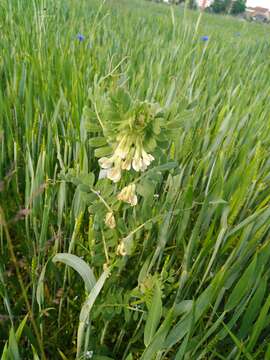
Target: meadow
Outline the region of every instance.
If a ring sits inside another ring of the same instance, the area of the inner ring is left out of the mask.
[[[151,360],[155,359],[212,360],[270,359],[270,120],[269,83],[270,27],[265,25],[252,24],[227,17],[216,16],[141,0],[80,1],[68,0],[2,0],[0,4],[0,345],[2,360],[34,359]]]

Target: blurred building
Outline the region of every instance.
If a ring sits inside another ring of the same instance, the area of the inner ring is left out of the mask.
[[[246,12],[245,14],[247,18],[260,22],[269,22],[270,20],[270,10],[266,8],[257,6],[255,7],[248,7],[246,8]]]

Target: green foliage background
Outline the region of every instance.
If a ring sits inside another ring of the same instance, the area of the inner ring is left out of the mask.
[[[270,306],[269,283],[270,244],[269,129],[270,125],[269,84],[270,68],[265,60],[270,56],[269,27],[234,20],[141,1],[113,0],[103,5],[96,1],[35,1],[5,0],[0,3],[0,180],[0,285],[1,304],[0,337],[3,359],[75,359],[79,341],[78,358],[107,359],[270,359],[269,332]],[[137,180],[138,205],[133,208],[115,201],[119,189],[132,179],[129,173],[116,185],[106,179],[98,180],[99,168],[95,152],[104,145],[103,134],[99,127],[94,129],[98,115],[102,118],[108,95],[116,94],[121,87],[135,100],[157,103],[164,109],[168,137],[159,145],[160,153],[145,175]],[[107,210],[100,197],[113,208],[118,226],[114,229],[107,229],[103,221]],[[117,247],[124,238],[127,254],[122,258],[117,252]],[[76,38],[79,32],[86,38],[81,42]],[[206,35],[210,38],[205,43],[200,38]],[[67,253],[82,258],[67,257]]]

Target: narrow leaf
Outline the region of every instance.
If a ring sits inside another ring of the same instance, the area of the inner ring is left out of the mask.
[[[162,293],[160,288],[158,282],[156,282],[154,290],[151,304],[144,331],[144,340],[145,346],[149,345],[154,335],[161,318],[162,314]]]
[[[90,292],[95,285],[96,284],[96,280],[92,270],[86,262],[77,256],[72,254],[66,253],[59,253],[54,256],[52,260],[54,263],[57,262],[61,262],[71,267],[80,274],[84,281],[85,285],[87,291]]]

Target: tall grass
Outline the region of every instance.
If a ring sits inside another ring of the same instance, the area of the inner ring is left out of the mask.
[[[270,143],[269,66],[267,62],[270,50],[269,27],[204,14],[198,23],[198,13],[141,1],[114,0],[102,3],[97,1],[48,0],[41,1],[5,0],[0,3],[0,143],[0,293],[1,297],[0,338],[3,351],[2,359],[144,359],[270,359],[269,332],[270,306],[269,283],[270,246],[269,229],[270,173],[269,150]],[[155,161],[141,177],[136,177],[138,204],[133,207],[117,202],[116,197],[122,187],[132,180],[130,173],[125,175],[118,185],[106,179],[99,179],[99,165],[95,155],[104,143],[103,132],[98,128],[93,129],[97,120],[103,121],[108,100],[119,92],[122,88],[133,100],[159,104],[164,113],[163,125],[170,133],[162,139]],[[112,208],[116,221],[116,228],[110,229],[103,223],[108,209]],[[119,253],[119,245],[124,244],[126,255]],[[200,40],[203,35],[209,36],[207,43]],[[85,35],[82,42],[77,37],[78,33]]]

